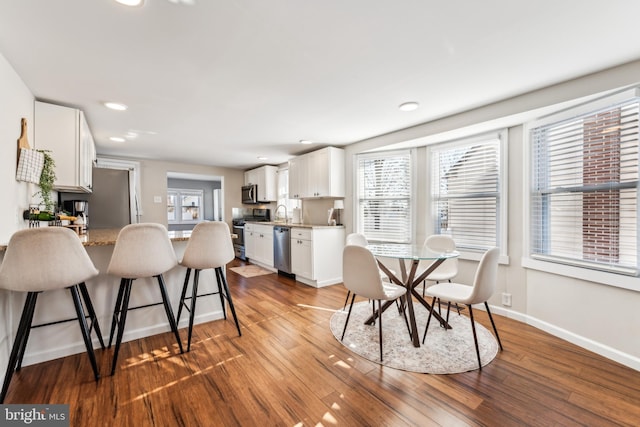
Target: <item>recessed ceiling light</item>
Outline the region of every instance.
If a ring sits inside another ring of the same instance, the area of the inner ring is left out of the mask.
[[[114,142],[124,142],[126,141],[125,138],[119,137],[110,137],[109,139]]]
[[[142,5],[144,0],[114,0],[117,2],[126,6],[140,6]]]
[[[406,102],[402,104],[398,106],[398,108],[403,111],[412,111],[416,110],[419,106],[420,105],[416,102]]]
[[[312,144],[312,141],[308,140],[300,140],[299,142],[302,144]]]
[[[257,159],[260,160],[266,160],[269,158],[265,156],[258,156]]]
[[[127,110],[128,107],[125,104],[113,102],[104,102],[104,106],[108,108],[113,110],[122,111]]]

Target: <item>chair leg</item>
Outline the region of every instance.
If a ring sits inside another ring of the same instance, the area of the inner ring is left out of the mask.
[[[348,293],[347,293],[345,301],[343,305],[343,310],[346,309],[346,306],[348,302],[349,298],[351,294],[351,292],[352,291],[348,290]]]
[[[192,295],[190,311],[188,331],[188,340],[187,351],[190,351],[191,342],[192,338],[192,333],[194,321],[196,305],[197,296],[200,270],[195,269],[194,273],[194,277],[192,289]]]
[[[132,284],[133,279],[122,279],[121,286],[123,295],[119,295],[121,301],[118,301],[116,306],[119,310],[117,336],[115,349],[112,364],[111,375],[114,375],[117,364],[117,360],[125,326]],[[116,314],[114,312],[114,322],[116,318]],[[112,331],[114,327],[112,323]],[[118,308],[118,302],[120,305]],[[110,343],[111,345],[111,338]]]
[[[88,356],[94,372],[95,381],[98,381],[100,377],[91,340],[90,334],[82,304],[78,290],[78,286],[75,285],[69,288],[74,304],[75,309]]]
[[[470,318],[472,329],[474,340],[477,358],[478,359],[479,367],[481,371],[482,367],[479,350],[475,325],[472,308],[471,304],[467,304],[469,311]]]
[[[119,322],[120,315],[122,308],[123,295],[125,291],[126,287],[126,283],[127,279],[122,278],[120,284],[114,309],[110,331],[109,341],[108,344],[108,348],[111,348],[112,342],[114,335],[116,326]]]
[[[179,323],[184,305],[184,300],[185,300],[188,287],[189,277],[190,279],[191,268],[187,268],[186,275],[185,273],[185,278],[182,290],[181,295],[178,311],[176,319],[176,324],[180,324]]]
[[[167,316],[171,329],[175,336],[180,349],[180,353],[184,353],[180,336],[177,327],[174,314],[171,307],[166,289],[164,282],[163,275],[161,274],[156,276],[158,281],[159,287],[161,292],[164,305]]]
[[[382,307],[381,300],[378,300],[379,318],[379,338],[380,358],[381,363],[383,360],[383,352],[382,331]]]
[[[238,319],[236,313],[231,294],[224,274],[221,267],[219,267],[215,270],[218,270],[219,278],[221,282],[224,289],[225,297],[226,298],[233,316],[239,336],[243,336],[242,335]]]
[[[488,303],[485,301],[484,305],[485,303],[486,310],[489,316],[492,326],[498,342],[499,344],[500,350],[502,351],[503,349],[499,335],[496,327],[491,313],[489,307]]]
[[[34,300],[29,306],[28,316],[28,320],[29,328],[26,330],[22,340],[20,349],[19,349],[17,366],[15,369],[16,371],[20,371],[22,364],[24,355],[26,350],[26,346],[30,335],[30,332],[35,310],[36,304]],[[38,293],[35,293],[32,299],[37,300]]]
[[[78,285],[83,299],[86,306],[91,321],[91,325],[89,327],[89,334],[93,328],[95,331],[102,349],[105,349],[104,341],[102,335],[99,325],[96,313],[89,294],[85,283],[83,282]]]
[[[436,301],[436,297],[433,297],[431,305],[431,310],[430,308],[428,318],[423,337],[422,344],[424,344],[426,339],[426,337],[430,323],[432,316],[432,312],[435,308],[434,305]]]
[[[37,296],[37,292],[29,292],[27,295],[20,321],[15,340],[13,344],[1,392],[0,393],[0,404],[3,404],[13,375],[15,371],[19,356],[19,354],[26,345],[27,331],[30,329],[32,316],[33,308],[36,302]]]
[[[221,268],[214,268],[215,272],[216,280],[218,288],[218,294],[220,299],[221,307],[225,321],[227,319],[226,306],[223,292],[221,282],[222,282],[221,277],[222,271],[221,273]]]
[[[343,342],[346,331],[346,330],[348,323],[352,310],[352,309],[356,295],[354,292],[352,295],[351,302],[348,313],[345,323],[341,339]]]

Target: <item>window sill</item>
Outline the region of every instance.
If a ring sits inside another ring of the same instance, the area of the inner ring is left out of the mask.
[[[523,257],[522,262],[522,266],[526,269],[535,270],[558,275],[596,283],[634,291],[640,291],[640,278],[590,269],[565,265],[557,263],[531,259],[527,257]]]

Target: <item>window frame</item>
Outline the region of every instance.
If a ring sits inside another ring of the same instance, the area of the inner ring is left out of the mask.
[[[428,222],[427,229],[432,234],[440,234],[440,230],[436,230],[437,221],[432,189],[434,178],[431,168],[434,152],[448,146],[452,148],[477,144],[495,139],[499,140],[498,169],[498,187],[497,191],[498,199],[496,211],[497,223],[496,227],[495,246],[500,247],[500,263],[508,263],[508,232],[509,220],[508,216],[509,194],[508,178],[509,174],[508,151],[508,128],[502,128],[486,132],[479,133],[463,137],[430,144],[426,147],[427,180],[429,184],[425,189],[427,202],[426,213]],[[461,259],[480,260],[482,254],[491,247],[470,247],[460,246],[456,249],[461,255]]]
[[[356,232],[364,234],[368,241],[379,243],[402,243],[411,244],[415,242],[417,216],[416,205],[417,163],[416,148],[410,148],[408,149],[398,149],[359,153],[353,156],[354,168],[353,167],[354,188],[354,207],[353,215],[354,229]],[[392,241],[377,239],[367,236],[363,228],[364,226],[361,221],[360,206],[359,160],[362,158],[382,158],[400,154],[409,156],[409,168],[410,166],[409,179],[411,187],[409,194],[409,209],[410,221],[407,241],[401,242],[396,240]]]
[[[204,221],[204,191],[199,189],[187,189],[167,188],[167,220],[169,225],[194,224]],[[196,220],[182,220],[182,205],[181,201],[183,195],[195,196],[199,197],[200,201],[199,207],[200,217]],[[176,203],[174,207],[176,212],[176,220],[169,220],[168,218],[169,196],[174,195],[176,196]]]
[[[533,225],[532,201],[534,190],[534,142],[532,136],[532,130],[538,127],[595,112],[614,105],[640,96],[640,88],[631,88],[586,102],[577,106],[555,112],[524,124],[523,131],[525,154],[522,159],[522,165],[524,173],[523,187],[524,223],[524,230],[522,266],[525,268],[615,287],[637,291],[639,287],[638,276],[634,275],[622,274],[614,269],[596,269],[592,266],[582,265],[578,262],[561,262],[557,259],[544,256],[535,256],[532,249]],[[640,233],[640,227],[637,220],[636,231]],[[638,199],[640,204],[640,193]]]

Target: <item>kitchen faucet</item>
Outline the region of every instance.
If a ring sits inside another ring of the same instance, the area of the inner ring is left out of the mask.
[[[275,216],[277,219],[278,215],[278,211],[280,207],[283,207],[284,209],[285,215],[284,213],[285,223],[288,223],[287,209],[285,205],[281,204],[279,205],[278,205],[275,211]]]

